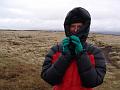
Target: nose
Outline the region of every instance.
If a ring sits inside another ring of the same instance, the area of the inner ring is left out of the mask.
[[[79,30],[78,26],[75,26],[75,27],[74,31],[77,32],[78,28]]]

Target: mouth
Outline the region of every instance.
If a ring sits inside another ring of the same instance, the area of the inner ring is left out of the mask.
[[[71,35],[76,35],[80,32],[76,31],[72,31],[71,33],[70,31]]]
[[[71,32],[72,35],[76,35],[78,33],[76,32]]]

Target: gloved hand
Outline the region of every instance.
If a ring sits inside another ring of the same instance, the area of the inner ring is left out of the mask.
[[[62,53],[66,53],[70,52],[69,49],[68,44],[69,46],[69,42],[70,42],[68,37],[67,37],[62,40],[62,44],[63,48],[62,46],[63,50]]]
[[[81,43],[79,38],[77,36],[73,35],[71,36],[70,37],[70,38],[73,44],[75,44],[75,53],[78,54],[83,51],[83,47]]]

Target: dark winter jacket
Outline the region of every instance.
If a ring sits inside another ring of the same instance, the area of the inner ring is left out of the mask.
[[[92,88],[97,86],[101,84],[103,81],[106,71],[105,58],[101,50],[96,47],[89,44],[86,45],[87,49],[89,46],[89,49],[80,55],[76,57],[78,58],[74,58],[71,60],[70,61],[71,57],[68,55],[62,55],[61,52],[62,50],[61,45],[57,45],[52,47],[46,56],[45,59],[42,69],[41,76],[45,81],[54,86],[58,85],[60,87],[62,85],[66,87],[68,89],[64,89],[65,90],[77,90],[75,89],[70,89],[71,87],[75,88],[75,86],[81,88],[88,88],[90,89],[76,89],[79,90],[92,90],[89,88]],[[68,83],[63,83],[63,85],[62,82],[66,82]],[[66,75],[66,70],[68,74]],[[78,74],[79,72],[79,76],[78,78]],[[62,89],[60,89],[60,90],[64,90]],[[78,81],[80,80],[81,82]],[[57,90],[59,90],[58,88]]]

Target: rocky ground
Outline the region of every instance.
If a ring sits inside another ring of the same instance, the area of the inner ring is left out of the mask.
[[[52,87],[45,82],[40,78],[41,66],[43,62],[44,58],[45,55],[50,47],[60,41],[65,37],[63,32],[58,32],[38,31],[0,31],[0,90],[51,90]],[[88,42],[98,46],[103,49],[103,53],[104,52],[107,59],[107,73],[105,77],[104,83],[100,86],[95,89],[98,90],[119,90],[120,86],[120,36],[109,35],[95,34],[93,33],[89,35]]]

